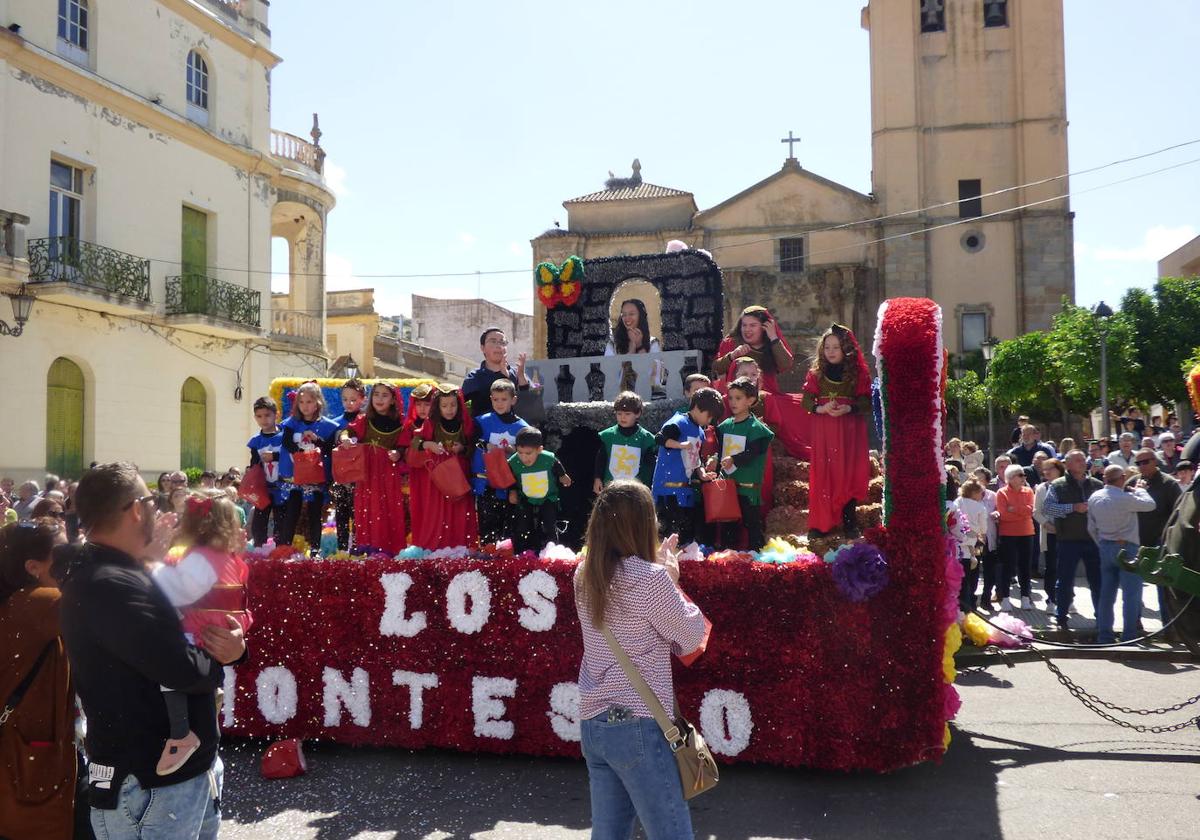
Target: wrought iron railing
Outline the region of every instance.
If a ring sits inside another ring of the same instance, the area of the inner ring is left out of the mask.
[[[261,323],[261,292],[221,281],[201,274],[188,273],[166,277],[166,311],[167,315],[192,314],[206,315],[258,328]]]
[[[282,309],[272,309],[272,335],[291,337],[311,342],[323,342],[322,322],[320,318],[306,313]]]
[[[28,257],[30,268],[29,283],[44,283],[63,282],[79,285],[146,302],[150,302],[150,261],[114,249],[66,236],[28,240]]]

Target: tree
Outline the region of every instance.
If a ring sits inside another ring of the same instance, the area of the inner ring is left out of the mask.
[[[1047,349],[1054,359],[1066,405],[1073,413],[1087,414],[1100,403],[1100,321],[1088,309],[1071,304],[1064,299],[1062,311],[1054,318],[1047,342]],[[1107,320],[1107,358],[1108,392],[1110,405],[1133,396],[1141,373],[1134,340],[1135,330],[1127,316],[1117,314]]]
[[[1066,416],[1066,396],[1063,390],[1061,372],[1050,350],[1048,332],[1032,332],[998,344],[986,381],[986,390],[1001,408],[1014,412],[1045,415],[1056,412]]]
[[[949,415],[948,428],[954,429],[958,424],[958,413],[960,397],[964,423],[986,417],[987,405],[987,392],[976,371],[968,368],[959,378],[947,378],[946,403]]]
[[[1141,374],[1135,381],[1131,396],[1144,403],[1163,402],[1173,404],[1187,400],[1185,379],[1186,363],[1200,345],[1200,277],[1171,277],[1158,280],[1151,293],[1143,289],[1129,289],[1122,299],[1121,315],[1132,327]]]

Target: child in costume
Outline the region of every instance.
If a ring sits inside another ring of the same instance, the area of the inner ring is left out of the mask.
[[[425,454],[421,451],[412,447],[411,443],[404,460],[405,490],[407,497],[408,507],[406,519],[411,533],[415,528],[415,523],[424,520],[425,513],[423,504],[432,491],[431,480],[428,470],[424,468]],[[432,406],[433,386],[428,383],[422,383],[410,390],[408,407],[403,426],[403,433],[408,440],[415,441],[418,437],[423,424],[427,422]]]
[[[826,534],[841,522],[847,539],[860,536],[855,514],[857,505],[868,501],[869,466],[867,422],[872,415],[870,377],[859,345],[849,328],[835,323],[823,334],[803,388],[803,405],[811,415],[810,433],[811,441],[809,535],[811,539]]]
[[[334,483],[329,487],[334,508],[338,547],[339,551],[347,551],[350,545],[351,525],[354,513],[354,485]],[[341,399],[344,411],[340,418],[336,421],[340,430],[345,430],[361,416],[363,406],[366,400],[366,388],[358,378],[346,380],[341,390]]]
[[[464,477],[469,474],[470,456],[476,436],[474,423],[459,389],[450,384],[439,384],[433,391],[433,405],[429,418],[422,426],[412,445],[424,453],[432,468],[449,459],[456,459],[463,471]],[[413,520],[413,544],[431,550],[448,547],[475,546],[478,542],[478,524],[473,494],[469,493],[458,499],[449,498],[431,481],[425,488],[425,496],[417,505],[417,484],[413,485],[414,508],[420,506],[422,518]]]
[[[153,577],[172,605],[181,610],[183,628],[190,642],[203,647],[202,630],[209,625],[229,630],[231,617],[246,632],[253,620],[247,608],[245,585],[250,571],[239,555],[245,549],[245,537],[234,502],[222,491],[201,491],[188,497],[180,526],[180,537],[187,550],[175,565],[159,565],[153,571]],[[164,688],[161,692],[168,711],[169,736],[156,769],[157,775],[167,775],[179,769],[201,744],[189,723],[189,697],[202,697]]]
[[[641,397],[634,392],[626,391],[619,394],[614,402],[614,407],[617,423],[599,432],[601,444],[595,461],[593,489],[596,494],[600,493],[604,485],[618,479],[636,479],[648,487],[652,485],[654,470],[655,436],[637,423],[644,408]]]
[[[347,448],[355,443],[365,446],[366,480],[355,485],[353,494],[354,540],[356,547],[369,547],[395,555],[407,545],[407,531],[403,500],[403,457],[411,442],[411,432],[407,433],[399,415],[400,396],[392,384],[381,380],[372,385],[367,411],[356,418],[340,433],[341,445]]]
[[[722,340],[713,363],[714,372],[726,387],[736,376],[736,360],[745,357],[753,358],[763,372],[759,385],[770,393],[781,393],[777,379],[778,374],[789,372],[794,367],[794,356],[786,340],[782,337],[777,323],[769,311],[761,306],[750,306],[743,310],[734,329]]]
[[[516,452],[507,460],[517,482],[508,493],[508,501],[517,507],[513,537],[515,551],[531,550],[540,552],[550,542],[557,538],[559,487],[571,487],[572,480],[554,454],[543,449],[543,439],[540,430],[527,426],[518,433],[515,440]]]
[[[698,481],[711,480],[712,475],[705,470],[702,453],[707,429],[725,414],[721,395],[712,388],[697,388],[691,397],[688,411],[675,413],[663,426],[656,438],[659,448],[656,460],[652,489],[663,538],[675,533],[681,545],[695,541],[704,524],[703,507],[695,488]]]
[[[717,426],[721,473],[735,481],[742,515],[742,523],[723,523],[720,529],[722,546],[731,546],[738,535],[737,528],[744,526],[747,532],[748,546],[751,551],[760,550],[765,543],[763,520],[761,508],[761,492],[769,449],[774,433],[751,413],[758,398],[758,387],[748,379],[740,377],[729,384],[728,393],[731,416]]]
[[[248,441],[251,467],[262,465],[272,503],[265,509],[254,508],[250,520],[250,533],[255,546],[262,546],[267,542],[270,524],[273,519],[275,528],[279,529],[284,499],[281,493],[282,488],[279,472],[283,435],[282,429],[277,425],[278,407],[274,399],[266,395],[257,399],[253,406],[253,414],[260,431]]]
[[[282,423],[283,443],[280,464],[280,475],[284,488],[284,515],[277,529],[276,544],[290,545],[298,528],[302,510],[307,504],[307,519],[304,535],[312,552],[318,550],[324,513],[328,501],[327,488],[332,478],[330,457],[338,431],[337,422],[324,416],[325,402],[321,389],[314,380],[301,385],[295,393],[291,415]],[[321,453],[325,470],[325,481],[319,484],[297,485],[294,481],[294,453],[318,449]]]
[[[492,411],[475,418],[479,428],[479,442],[472,455],[472,483],[477,502],[481,544],[493,544],[503,539],[509,532],[509,490],[492,488],[488,480],[484,459],[485,452],[499,448],[504,450],[507,458],[513,454],[517,434],[530,425],[513,412],[517,393],[515,384],[507,378],[500,378],[489,387]]]

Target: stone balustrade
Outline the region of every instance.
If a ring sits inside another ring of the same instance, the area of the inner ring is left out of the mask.
[[[271,128],[270,139],[271,152],[274,156],[295,162],[319,174],[323,172],[323,165],[325,157],[325,152],[320,146],[309,142],[295,135]]]
[[[319,344],[323,343],[324,339],[321,319],[308,313],[287,310],[273,309],[271,315],[272,335],[296,339],[307,342]]]
[[[527,362],[527,374],[532,378],[536,371],[543,385],[543,404],[548,407],[564,402],[610,402],[622,391],[630,372],[636,376],[632,389],[645,400],[658,399],[681,400],[683,396],[683,379],[687,374],[699,372],[700,352],[691,349],[619,356],[595,356],[534,360]],[[660,390],[654,388],[653,376],[657,364],[666,368],[665,382]]]

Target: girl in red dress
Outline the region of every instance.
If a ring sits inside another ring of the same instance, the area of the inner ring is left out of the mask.
[[[353,439],[364,446],[367,478],[356,485],[354,497],[354,539],[356,547],[376,549],[394,555],[407,546],[407,530],[403,502],[404,454],[412,440],[412,432],[402,424],[399,414],[398,394],[392,384],[379,380],[372,386],[367,411],[356,418],[341,434],[343,446],[350,446]]]
[[[823,334],[803,388],[803,405],[811,414],[810,434],[811,440],[809,538],[820,537],[834,529],[840,520],[847,538],[855,538],[860,535],[855,516],[857,504],[868,502],[869,465],[867,423],[871,413],[871,379],[859,346],[852,332],[845,326],[834,324]]]
[[[431,479],[424,465],[426,458],[424,452],[410,447],[406,454],[404,467],[405,481],[405,491],[408,503],[408,523],[411,531],[417,521],[423,521],[424,511],[421,506],[429,496]],[[432,409],[433,386],[427,383],[423,383],[410,390],[408,408],[404,423],[404,432],[410,442],[416,440],[423,425],[427,421]]]
[[[457,499],[448,498],[431,482],[419,486],[414,477],[427,467],[413,467],[414,480],[412,492],[414,512],[412,543],[428,550],[461,546],[475,547],[478,543],[478,524],[473,494],[469,493]],[[475,440],[475,427],[459,388],[440,383],[433,391],[433,405],[429,419],[423,425],[411,445],[424,453],[431,468],[448,459],[457,459],[465,476],[469,474],[471,448]],[[423,489],[422,498],[418,498],[419,488]]]

